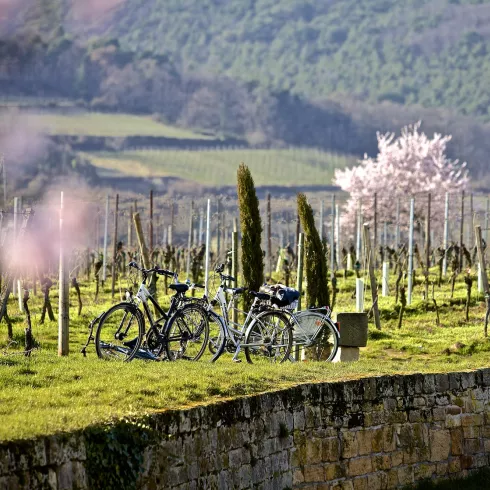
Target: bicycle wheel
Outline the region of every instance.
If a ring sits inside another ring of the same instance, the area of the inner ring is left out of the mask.
[[[202,355],[201,360],[210,362],[214,362],[221,356],[225,349],[226,341],[226,333],[222,317],[213,311],[208,311],[209,337],[208,336],[207,348]]]
[[[203,354],[208,344],[209,334],[209,325],[207,313],[199,304],[187,304],[183,308],[178,310],[168,321],[165,331],[167,356],[168,360],[186,359],[187,360],[198,360]]]
[[[144,333],[144,319],[140,311],[135,305],[128,303],[120,303],[109,309],[100,320],[95,337],[95,345],[98,358],[126,361],[132,360],[138,352]]]
[[[281,363],[288,359],[291,351],[293,337],[291,325],[287,317],[282,313],[278,311],[268,311],[259,315],[253,320],[246,333],[243,347],[245,354],[248,363],[272,362]]]
[[[311,345],[305,347],[305,351],[306,357],[313,360],[331,362],[336,354],[338,349],[339,339],[338,331],[329,318],[326,318],[323,314],[307,311],[303,311],[296,315],[295,318],[298,325],[295,324],[293,345],[296,346],[306,345],[305,340],[312,341]]]

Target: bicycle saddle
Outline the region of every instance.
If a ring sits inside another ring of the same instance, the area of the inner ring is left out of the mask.
[[[169,288],[174,290],[179,293],[183,293],[187,291],[189,288],[189,286],[187,284],[183,283],[178,283],[174,284],[170,284],[169,287]]]
[[[226,292],[229,293],[237,295],[242,294],[248,289],[244,287],[240,287],[242,288],[226,288]]]
[[[252,291],[250,293],[252,296],[257,298],[261,300],[270,300],[271,298],[271,296],[269,294]]]

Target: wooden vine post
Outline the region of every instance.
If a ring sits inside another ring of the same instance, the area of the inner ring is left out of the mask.
[[[489,336],[488,335],[488,322],[490,315],[490,296],[488,280],[484,254],[483,248],[481,226],[477,225],[475,228],[475,234],[478,256],[479,261],[481,270],[481,274],[483,289],[486,301],[487,309],[485,317],[484,332],[485,337]]]
[[[461,212],[460,233],[460,241],[459,246],[460,244],[459,259],[459,272],[461,272],[463,268],[463,256],[464,234],[464,209],[465,193],[466,192],[462,191],[461,202]]]
[[[103,253],[102,280],[102,284],[104,284],[106,279],[107,271],[107,257],[108,235],[108,227],[109,205],[109,196],[106,196],[105,222],[104,223],[104,234]]]
[[[375,193],[374,196],[374,205],[373,203],[374,209],[373,213],[374,215],[374,254],[373,252],[374,263],[373,265],[377,270],[378,266],[377,250],[378,244],[378,204],[377,193]]]
[[[272,231],[271,224],[271,195],[269,192],[267,195],[267,249],[268,267],[269,277],[272,278],[272,244],[271,229]]]
[[[59,281],[59,307],[58,330],[58,356],[66,356],[69,352],[69,284],[68,269],[66,266],[64,235],[63,223],[64,217],[64,205],[63,192],[61,192],[60,219],[59,231],[60,243]]]
[[[149,233],[149,245],[150,253],[152,253],[154,248],[154,240],[153,219],[153,190],[150,190],[150,212]]]
[[[298,239],[297,258],[298,256],[297,263],[298,267],[297,272],[297,277],[296,288],[299,292],[298,304],[296,311],[301,311],[301,303],[302,285],[303,275],[304,253],[304,233],[299,233]],[[296,361],[299,361],[299,346],[296,346],[294,353],[294,357]]]
[[[424,272],[425,280],[425,301],[429,302],[429,281],[430,259],[431,255],[430,254],[431,241],[430,237],[431,229],[431,195],[429,192],[428,197],[428,202],[426,224],[425,237],[426,247],[425,268]]]
[[[149,270],[150,266],[149,253],[145,243],[143,232],[141,224],[140,216],[137,211],[133,216],[134,224],[137,237],[142,258],[144,268]]]
[[[112,299],[114,299],[115,293],[115,285],[117,272],[116,263],[117,258],[118,228],[118,218],[119,196],[117,193],[116,195],[115,209],[114,216],[114,241],[113,246],[112,269],[112,283],[111,287],[112,295]]]
[[[231,254],[232,262],[232,268],[231,275],[238,281],[238,237],[237,224],[237,220],[235,217],[233,221],[232,244],[232,256]],[[232,320],[234,324],[233,327],[235,328],[238,321],[238,313],[236,309],[237,307],[236,302],[233,307],[232,316]]]
[[[372,297],[373,307],[372,305],[375,321],[375,325],[378,330],[381,330],[380,317],[379,313],[378,300],[378,296],[377,283],[374,270],[374,255],[371,246],[371,240],[369,226],[368,224],[364,224],[364,241],[366,250],[366,254],[369,270],[370,282]]]

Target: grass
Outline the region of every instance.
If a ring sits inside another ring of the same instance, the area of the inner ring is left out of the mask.
[[[173,176],[192,181],[210,185],[235,185],[238,164],[242,161],[248,165],[254,176],[254,180],[257,185],[276,185],[287,186],[310,185],[330,185],[336,168],[342,168],[355,162],[354,158],[341,156],[317,150],[296,148],[296,149],[262,150],[247,149],[194,151],[190,150],[148,150],[108,153],[86,154],[95,166],[102,170],[117,171],[123,175],[152,177]]]
[[[164,137],[182,139],[197,139],[202,140],[213,139],[212,137],[185,129],[167,125],[154,120],[149,116],[141,116],[128,114],[110,113],[84,112],[63,113],[55,112],[29,112],[24,113],[28,118],[29,125],[44,132],[54,135],[117,137],[142,136]]]
[[[447,284],[437,293],[441,309],[441,326],[435,326],[435,313],[424,309],[424,303],[419,301],[409,308],[402,329],[396,328],[396,319],[389,316],[395,305],[393,298],[380,298],[383,330],[379,332],[370,327],[370,339],[367,347],[361,350],[361,362],[349,364],[330,364],[311,362],[273,366],[262,366],[231,363],[231,354],[227,354],[214,366],[206,362],[188,363],[160,363],[137,361],[127,364],[104,362],[97,359],[92,345],[85,359],[79,351],[86,338],[88,322],[111,304],[109,292],[106,288],[99,303],[93,301],[93,286],[80,278],[85,306],[81,317],[77,317],[75,294],[71,291],[70,355],[62,359],[57,356],[57,321],[39,325],[41,297],[32,295],[30,302],[33,320],[33,330],[40,347],[29,359],[22,355],[24,321],[15,300],[11,300],[9,311],[14,321],[14,338],[18,343],[8,345],[5,326],[0,332],[0,415],[0,440],[9,440],[83,428],[91,424],[107,422],[115,418],[207,403],[243,395],[284,388],[300,383],[334,381],[384,374],[419,372],[444,372],[478,368],[488,366],[490,342],[483,337],[482,320],[485,306],[478,302],[470,309],[470,322],[465,322],[463,307],[442,306],[449,295]],[[355,278],[339,278],[338,310],[353,311],[352,292]],[[464,284],[457,284],[456,297],[464,298]],[[53,287],[52,301],[56,314],[57,296]],[[420,285],[414,296],[420,293]]]

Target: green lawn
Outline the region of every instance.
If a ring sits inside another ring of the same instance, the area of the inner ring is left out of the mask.
[[[55,112],[26,112],[22,114],[28,117],[29,125],[40,130],[53,135],[89,136],[112,137],[145,136],[163,137],[183,139],[198,139],[202,140],[213,139],[213,137],[198,133],[185,129],[167,125],[154,120],[149,116],[141,116],[128,114],[110,113],[84,112],[63,113]]]
[[[441,308],[441,326],[436,326],[434,311],[423,312],[423,303],[419,300],[409,309],[402,330],[397,330],[393,298],[380,298],[382,329],[381,333],[370,327],[370,339],[367,347],[361,350],[361,361],[353,364],[330,364],[311,362],[273,366],[261,366],[231,363],[231,354],[226,354],[217,364],[180,362],[162,363],[137,361],[127,364],[98,361],[92,346],[86,359],[78,352],[86,337],[88,322],[111,303],[107,288],[103,295],[103,302],[95,304],[93,300],[93,286],[80,278],[84,307],[81,318],[76,317],[76,294],[71,290],[70,356],[60,359],[56,353],[57,321],[39,325],[41,294],[30,299],[34,334],[41,347],[29,359],[22,357],[24,322],[15,300],[11,300],[9,311],[14,321],[14,337],[18,344],[8,346],[4,322],[0,334],[0,411],[0,440],[23,438],[78,428],[124,416],[141,414],[204,403],[231,397],[283,388],[297,383],[342,380],[365,376],[397,373],[454,371],[488,366],[490,342],[483,337],[482,320],[485,308],[478,302],[471,309],[469,322],[465,322],[463,306],[443,306],[449,299],[447,285],[435,295]],[[354,303],[352,296],[354,278],[339,278],[338,310],[353,311]],[[457,298],[464,298],[464,285],[460,281],[456,293]],[[56,291],[53,287],[52,301],[56,315],[57,305]],[[417,299],[421,290],[420,285],[414,294]]]
[[[136,175],[149,177],[172,176],[209,185],[236,185],[236,171],[240,162],[245,162],[251,170],[256,185],[277,185],[286,186],[309,185],[331,185],[335,169],[355,164],[355,158],[342,156],[312,149],[293,149],[267,150],[240,149],[232,150],[207,150],[203,151],[181,150],[154,150],[128,151],[117,153],[84,154],[101,170],[117,171],[122,175]]]

